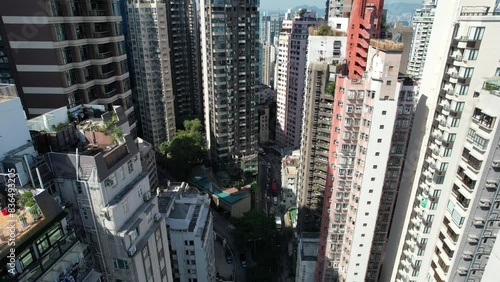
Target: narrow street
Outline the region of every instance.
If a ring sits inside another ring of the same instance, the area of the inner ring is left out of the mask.
[[[227,240],[226,242],[232,250],[234,254],[233,263],[236,269],[235,281],[246,282],[246,274],[245,270],[241,265],[239,257],[240,251],[237,249],[236,244],[231,232],[230,222],[224,217],[215,211],[212,211],[213,217],[213,227],[215,232],[216,232]]]

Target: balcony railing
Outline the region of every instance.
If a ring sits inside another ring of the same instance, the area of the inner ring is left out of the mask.
[[[110,58],[112,56],[112,52],[110,51],[107,52],[99,53],[96,55],[97,59],[103,59]]]

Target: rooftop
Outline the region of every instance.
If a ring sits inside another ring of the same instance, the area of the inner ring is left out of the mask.
[[[36,239],[44,229],[53,223],[53,222],[66,214],[62,208],[46,190],[39,190],[38,194],[33,195],[34,205],[30,207],[25,207],[12,217],[9,215],[0,214],[0,260],[4,259],[8,252],[9,247],[8,243],[10,238],[11,227],[15,226],[16,235],[15,236],[16,248],[22,250],[23,245],[27,242],[31,242],[32,239]]]
[[[404,44],[402,43],[398,43],[390,40],[384,39],[371,39],[370,42],[370,46],[383,51],[393,51],[402,52],[404,48]]]
[[[287,169],[287,174],[289,174],[296,175],[297,173],[297,168],[293,166],[288,166]]]
[[[158,203],[160,212],[166,214],[167,223],[172,230],[188,230],[189,232],[193,232],[197,225],[204,225],[206,220],[205,218],[209,213],[204,211],[209,209],[210,201],[207,194],[203,192],[199,192],[194,188],[190,187],[187,183],[170,183],[169,188],[159,191]],[[200,233],[198,227],[197,234]]]
[[[328,24],[321,24],[323,25],[309,27],[308,30],[309,35],[314,36],[347,36],[347,33],[341,30],[331,28]]]

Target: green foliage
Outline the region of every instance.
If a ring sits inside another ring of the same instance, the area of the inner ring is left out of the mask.
[[[263,211],[255,210],[251,210],[246,212],[242,218],[234,219],[233,224],[235,228],[234,233],[237,243],[241,246],[244,246],[248,245],[250,240],[264,239],[268,239],[277,234],[276,225],[274,218],[267,216]]]
[[[333,95],[335,91],[335,82],[331,81],[329,81],[326,88],[326,94],[331,95]]]
[[[316,34],[318,36],[332,36],[334,35],[333,31],[329,25],[325,23],[319,26],[317,31]]]
[[[120,127],[114,126],[113,126],[110,131],[111,133],[111,138],[112,142],[114,142],[123,138],[123,133]]]
[[[192,120],[188,120],[184,121],[184,130],[178,130],[170,141],[165,141],[161,143],[158,149],[163,156],[168,158],[170,166],[181,173],[186,174],[181,177],[185,177],[190,169],[204,159],[207,150],[204,144],[204,139],[202,133],[202,127],[199,119]]]
[[[70,123],[60,123],[57,125],[52,125],[52,127],[55,131],[59,131],[68,125]]]
[[[259,268],[261,267],[274,268],[277,264],[280,254],[279,249],[280,235],[277,230],[275,221],[273,217],[268,217],[263,211],[257,210],[251,210],[245,213],[243,217],[232,221],[235,228],[233,232],[236,242],[240,247],[240,249],[246,248],[254,251],[254,257]],[[256,280],[250,279],[250,281],[268,281],[266,280]]]
[[[272,282],[273,280],[273,272],[271,268],[270,270],[270,267],[262,265],[256,265],[258,266],[254,266],[247,269],[247,280],[249,281],[268,282]]]
[[[26,207],[32,207],[36,205],[36,202],[33,200],[29,200],[25,202],[24,205]]]
[[[116,125],[117,121],[118,123],[118,118],[115,112],[112,112],[111,114],[112,118],[107,121],[104,124],[96,126],[95,129],[97,131],[102,132],[106,134],[111,136],[111,142],[114,143],[119,140],[123,140],[123,133],[121,128]]]
[[[257,191],[258,187],[258,185],[256,181],[254,181],[250,184],[251,186],[251,192],[255,193]]]
[[[34,202],[33,195],[33,193],[31,192],[27,192],[22,194],[21,195],[18,201],[22,206],[26,206],[28,207],[33,206],[30,204],[36,204],[36,202]]]

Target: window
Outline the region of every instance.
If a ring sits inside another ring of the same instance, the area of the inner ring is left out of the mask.
[[[380,125],[379,128],[380,129],[384,129],[384,125]]]
[[[472,61],[477,59],[477,54],[478,56],[479,50],[477,49],[465,49],[463,58],[464,60],[468,60]]]
[[[484,34],[485,28],[486,27],[470,27],[469,30],[469,37],[467,37],[471,40],[482,40]]]
[[[375,156],[379,156],[380,154],[381,153],[377,152],[376,151]]]
[[[129,266],[127,261],[125,260],[114,258],[113,257],[113,262],[115,269],[129,269]]]
[[[367,205],[370,205],[371,203],[371,201],[367,201]]]
[[[386,80],[386,85],[390,86],[392,83],[392,81],[388,80],[387,82]]]
[[[370,188],[369,193],[373,193],[373,189],[371,189]]]
[[[375,181],[375,177],[373,177],[372,176],[371,181]]]
[[[377,169],[379,167],[377,165],[373,165],[373,169]]]
[[[459,77],[466,78],[470,78],[474,75],[473,74],[474,69],[472,68],[461,67],[459,71]]]
[[[123,204],[122,209],[123,207],[123,212],[126,213],[128,212],[128,202],[125,201]]]
[[[129,173],[132,173],[134,169],[132,160],[129,160],[127,163]]]
[[[386,115],[387,113],[387,111],[382,111],[382,115]]]
[[[378,139],[377,142],[377,143],[381,143],[382,141],[382,139]]]
[[[499,66],[496,70],[495,75],[496,76],[500,76],[500,68]]]

